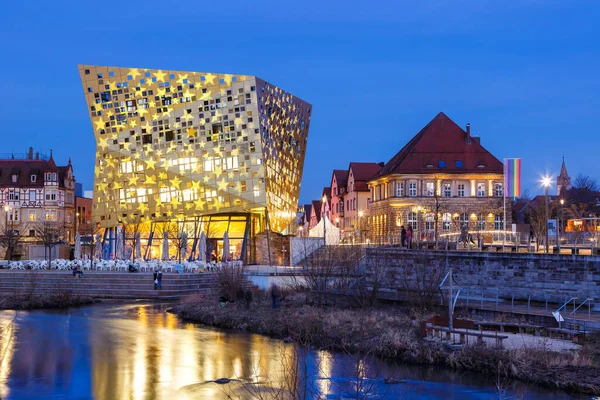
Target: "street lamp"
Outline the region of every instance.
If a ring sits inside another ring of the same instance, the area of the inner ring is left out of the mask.
[[[327,219],[326,211],[326,207],[327,197],[325,194],[322,199],[323,205],[323,216],[322,216],[324,227],[323,225],[324,234],[323,232],[324,242],[325,247],[326,245],[326,217]]]
[[[548,190],[550,186],[551,182],[551,178],[547,176],[543,177],[541,182],[544,187],[545,191],[545,251],[547,255],[549,252],[549,242],[548,221],[549,217],[548,194]]]

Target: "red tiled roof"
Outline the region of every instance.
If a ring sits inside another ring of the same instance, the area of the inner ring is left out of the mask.
[[[503,164],[480,144],[479,138],[471,138],[467,141],[467,133],[448,117],[441,112],[430,122],[401,149],[373,178],[396,173],[434,173],[438,171],[457,173],[503,173]],[[456,161],[462,161],[462,167],[457,167]],[[440,161],[445,163],[445,167],[440,167]]]
[[[319,200],[313,200],[312,203],[312,212],[314,212],[318,221],[320,221],[321,215],[321,201]]]
[[[0,186],[23,187],[42,187],[44,184],[43,176],[44,171],[47,171],[47,161],[43,160],[0,160]],[[17,173],[18,177],[17,182],[12,182],[12,175]],[[36,182],[31,182],[31,176],[36,175]],[[59,172],[55,169],[49,171],[54,171]]]
[[[48,160],[22,159],[16,159],[0,160],[0,186],[19,187],[43,187],[44,183],[44,172],[58,172],[59,187],[64,187],[64,180],[70,165],[57,167],[52,157]],[[12,182],[12,174],[18,174],[17,182]],[[36,175],[36,182],[31,182],[31,175]]]
[[[354,179],[355,183],[358,181],[367,181],[380,171],[382,167],[380,164],[372,162],[351,162],[349,168],[352,172]]]
[[[348,170],[333,170],[333,177],[334,175],[336,180],[338,188],[339,187],[345,187],[347,184],[348,174],[349,174]]]

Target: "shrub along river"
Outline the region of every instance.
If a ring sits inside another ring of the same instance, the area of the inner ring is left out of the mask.
[[[358,390],[360,398],[415,399],[591,399],[587,396],[572,397],[568,394],[518,382],[506,382],[501,379],[490,379],[474,374],[458,373],[443,369],[391,364],[371,359],[359,360],[354,356],[315,350],[304,352],[293,345],[259,335],[227,332],[184,322],[166,311],[171,305],[141,302],[127,304],[107,303],[61,311],[0,311],[0,398],[5,399],[185,399],[269,398],[281,389],[299,388],[307,393],[304,398],[342,399],[355,397]],[[231,380],[224,384],[214,383],[219,377]]]

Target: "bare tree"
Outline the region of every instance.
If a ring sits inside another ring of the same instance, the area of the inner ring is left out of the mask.
[[[5,259],[9,261],[13,259],[14,254],[19,245],[21,241],[21,236],[19,235],[19,231],[16,230],[7,223],[4,228],[4,232],[0,238],[0,247],[6,248],[6,255]]]
[[[64,239],[64,231],[62,227],[54,221],[50,221],[46,220],[41,222],[36,225],[36,235],[44,246],[45,250],[48,249],[49,259],[49,266],[51,265],[52,257],[52,249],[62,243]]]
[[[573,184],[574,187],[580,190],[584,190],[590,192],[596,192],[600,190],[600,187],[596,179],[589,176],[590,175],[585,175],[580,173],[576,177]]]
[[[149,231],[148,227],[148,223],[143,221],[140,216],[134,216],[125,224],[124,228],[125,240],[130,240],[132,247],[132,260],[135,260],[136,258],[140,258],[141,254],[136,254],[136,250],[138,242],[141,238],[140,237],[141,233]]]
[[[548,215],[546,215],[545,202],[534,203],[536,202],[530,202],[525,212],[536,240],[536,251],[539,251],[539,246],[541,241],[545,240],[546,229],[548,221],[547,222],[547,217],[553,215],[556,208],[556,203],[549,203],[548,207],[549,207]]]

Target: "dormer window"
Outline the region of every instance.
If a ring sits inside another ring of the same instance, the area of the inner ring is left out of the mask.
[[[17,174],[13,174],[12,177],[12,182],[15,183],[16,183],[18,179],[18,175]]]
[[[37,176],[35,175],[31,175],[30,179],[32,183],[35,183],[37,180]]]

